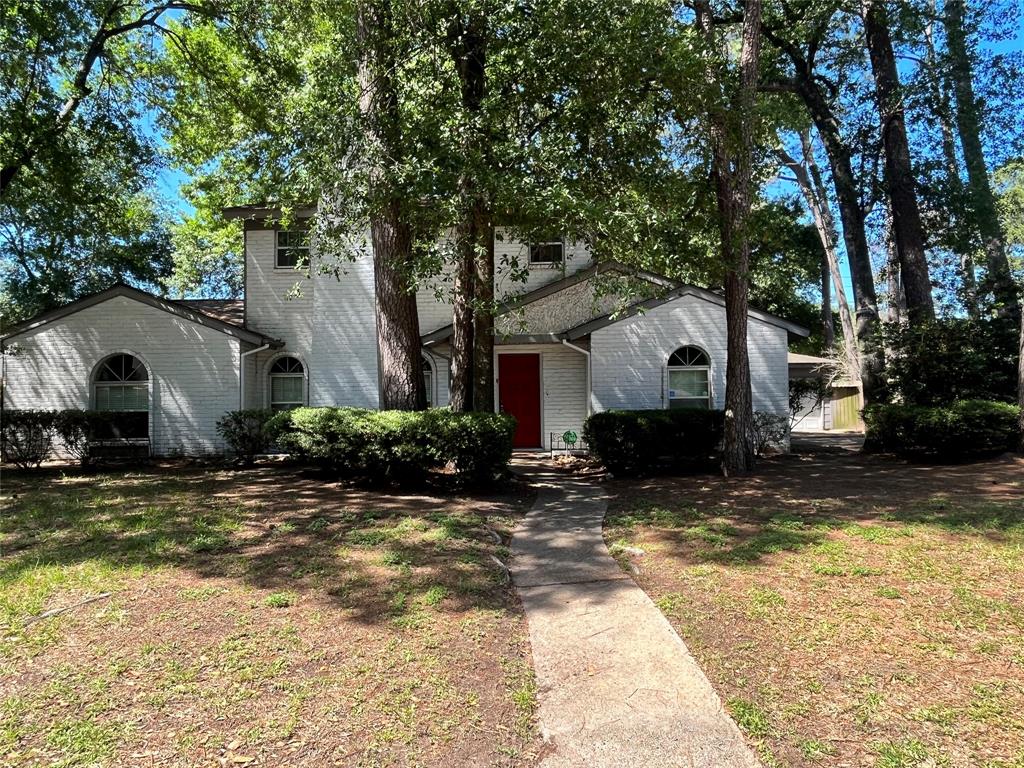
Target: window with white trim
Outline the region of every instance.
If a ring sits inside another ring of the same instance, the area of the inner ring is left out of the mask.
[[[552,240],[540,242],[530,244],[530,265],[535,265],[542,266],[546,265],[559,266],[563,263],[564,257],[564,243],[560,240]]]
[[[704,350],[694,346],[683,346],[676,350],[669,356],[667,365],[668,373],[668,405],[669,409],[684,408],[692,408],[707,409],[711,408],[710,369],[710,358]]]
[[[276,230],[276,246],[275,267],[283,269],[294,268],[305,265],[309,263],[309,234],[306,228],[298,227],[291,230]]]
[[[286,356],[276,359],[271,367],[269,375],[270,383],[270,407],[274,410],[288,410],[305,405],[305,370],[301,362],[296,357]]]
[[[430,408],[434,407],[433,374],[433,369],[430,360],[424,357],[423,360],[423,372],[426,395],[427,407]]]
[[[94,379],[94,397],[95,409],[101,411],[112,411],[147,412],[149,408],[149,378],[145,365],[137,358],[129,354],[115,354],[103,361],[97,370]]]

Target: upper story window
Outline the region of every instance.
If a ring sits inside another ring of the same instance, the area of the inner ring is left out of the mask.
[[[94,379],[94,399],[96,411],[149,411],[149,396],[148,373],[144,364],[137,358],[128,354],[115,354],[103,361],[97,370]]]
[[[290,230],[276,230],[276,246],[275,267],[283,269],[293,269],[298,266],[308,264],[309,246],[309,236],[308,229],[300,226]]]
[[[710,358],[704,350],[694,346],[682,346],[669,356],[667,365],[668,371],[668,398],[669,408],[696,408],[707,409],[711,408],[710,374]]]
[[[286,356],[277,359],[270,368],[270,407],[274,410],[288,410],[305,405],[305,371],[301,361],[294,357]]]
[[[564,258],[564,243],[560,240],[553,240],[534,243],[530,244],[530,265],[562,265]]]

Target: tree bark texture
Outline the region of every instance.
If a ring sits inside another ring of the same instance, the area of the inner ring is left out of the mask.
[[[951,78],[956,102],[956,122],[968,178],[968,188],[973,216],[985,254],[986,274],[980,290],[992,294],[997,312],[1014,319],[1018,318],[1021,312],[1020,301],[1007,256],[1005,240],[985,161],[981,137],[981,111],[973,86],[973,70],[964,24],[965,8],[963,0],[946,0],[944,17]]]
[[[828,255],[823,252],[821,263],[821,278],[820,282],[821,290],[821,317],[823,337],[827,348],[832,349],[835,343],[835,331],[832,307],[831,288],[831,278]]]
[[[364,0],[357,5],[357,28],[360,47],[358,74],[360,89],[359,107],[368,142],[369,172],[370,226],[374,260],[375,304],[377,315],[377,339],[380,380],[380,408],[385,409],[414,410],[427,407],[416,296],[408,280],[412,259],[412,236],[400,199],[389,185],[387,164],[400,162],[402,142],[397,88],[392,76],[398,61],[392,42],[394,35],[389,3],[379,0]]]
[[[456,407],[461,410],[494,411],[493,357],[494,353],[494,233],[489,192],[479,181],[477,169],[487,163],[487,143],[481,132],[484,100],[486,96],[487,18],[479,9],[463,17],[456,6],[448,31],[452,59],[459,77],[461,105],[466,117],[464,154],[467,167],[460,184],[461,212],[462,220],[458,228],[459,263],[457,267],[456,291],[465,293],[467,300],[456,297],[453,316],[456,332],[453,336],[453,370],[458,360],[458,396]]]
[[[907,135],[900,83],[884,0],[866,0],[863,13],[867,47],[875,84],[876,98],[880,117],[885,161],[885,181],[891,205],[893,238],[900,266],[902,284],[907,304],[907,317],[911,324],[934,321],[935,313],[924,238]]]
[[[712,152],[712,172],[715,182],[722,257],[725,268],[725,290],[727,346],[725,409],[725,430],[722,469],[726,476],[743,475],[753,471],[756,462],[749,354],[747,342],[750,249],[748,228],[751,203],[751,180],[753,156],[754,110],[759,73],[761,38],[761,0],[748,0],[745,6],[739,67],[739,89],[727,115],[721,104],[711,103],[708,112]],[[697,6],[698,23],[710,49],[716,45],[709,6],[703,3]],[[737,120],[739,142],[730,147],[728,125],[729,118]]]

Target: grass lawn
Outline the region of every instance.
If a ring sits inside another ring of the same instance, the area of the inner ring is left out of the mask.
[[[72,472],[4,473],[0,518],[0,764],[7,766],[224,765],[511,766],[531,763],[539,743],[533,727],[534,687],[524,617],[493,556],[508,555],[492,531],[504,539],[529,504],[528,492],[517,486],[492,497],[446,498],[355,490],[280,468],[234,471],[168,465],[137,472],[82,475]],[[44,611],[72,606],[67,611],[31,622]],[[79,604],[104,592],[110,597]]]
[[[684,638],[766,766],[875,766],[879,768],[1021,768],[1024,764],[1024,460],[1009,458],[956,467],[909,466],[891,459],[837,453],[774,459],[753,479],[701,477],[608,482],[613,499],[605,528],[608,545]]]

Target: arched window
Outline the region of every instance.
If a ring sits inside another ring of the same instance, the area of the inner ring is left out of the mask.
[[[286,356],[276,359],[270,368],[270,407],[275,410],[287,410],[305,405],[305,372],[302,363],[295,357]]]
[[[668,371],[668,400],[669,408],[696,408],[707,409],[711,407],[710,372],[710,360],[706,352],[696,346],[682,346],[669,356],[667,365]]]
[[[423,374],[426,393],[427,407],[430,408],[434,407],[433,374],[433,369],[430,360],[425,357],[423,359]]]
[[[97,369],[94,378],[94,401],[96,410],[110,411],[148,412],[149,408],[149,378],[145,365],[137,358],[129,354],[115,354],[104,360]]]

